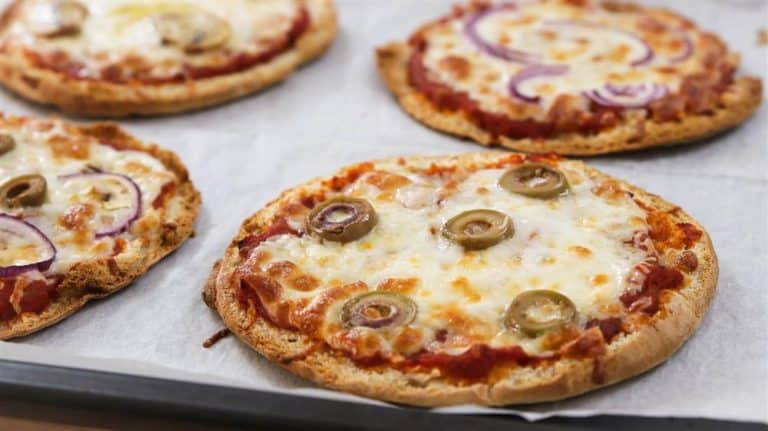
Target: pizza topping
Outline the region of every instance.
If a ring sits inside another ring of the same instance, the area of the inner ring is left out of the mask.
[[[374,209],[368,201],[361,199],[345,197],[337,197],[320,204],[311,211],[307,217],[306,224],[309,231],[323,239],[336,242],[345,243],[357,240],[368,234],[376,224],[376,214]]]
[[[187,52],[194,53],[216,48],[224,44],[230,36],[229,24],[211,13],[197,9],[191,9],[157,14],[153,16],[152,21],[154,27],[160,36],[164,44],[173,45]]]
[[[660,303],[660,296],[661,290],[678,288],[683,282],[684,278],[681,272],[676,269],[663,266],[659,264],[640,264],[638,269],[640,273],[635,273],[632,277],[638,277],[642,273],[642,284],[639,289],[636,289],[625,292],[620,298],[623,304],[633,312],[637,311],[649,314],[653,314],[659,309]]]
[[[51,266],[56,257],[57,252],[55,247],[45,234],[31,224],[6,214],[0,214],[0,264],[0,278],[13,277],[23,273],[36,270],[45,271]]]
[[[562,172],[548,165],[539,163],[526,163],[526,164],[512,168],[505,173],[499,181],[499,185],[510,192],[532,197],[545,199],[560,196],[568,190],[569,185],[565,176]]]
[[[674,56],[668,58],[669,64],[674,64],[681,63],[687,60],[693,55],[694,51],[694,43],[689,34],[685,30],[678,29],[676,32],[679,37],[680,44],[682,45],[682,48],[678,54]]]
[[[415,302],[406,296],[392,292],[371,292],[356,297],[345,303],[341,312],[340,319],[346,327],[367,327],[377,329],[388,328],[407,325],[414,320],[417,312],[417,306]]]
[[[610,83],[600,88],[587,91],[583,94],[591,100],[599,105],[607,107],[632,108],[640,108],[646,106],[655,101],[663,98],[668,92],[667,87],[661,84],[655,83],[646,83],[631,85],[615,85]]]
[[[4,183],[0,188],[0,200],[2,204],[10,208],[14,208],[32,206],[41,206],[45,200],[47,187],[46,179],[42,176],[37,174],[25,175],[13,178]]]
[[[141,192],[138,186],[132,179],[125,175],[97,172],[71,174],[59,178],[72,186],[76,185],[78,203],[72,208],[97,208],[97,217],[90,219],[96,238],[118,235],[127,231],[133,223],[140,217],[142,209],[142,201]]]
[[[487,209],[477,209],[463,212],[449,219],[443,227],[442,233],[445,238],[462,246],[467,250],[482,250],[493,246],[514,235],[514,225],[509,216],[498,211]]]
[[[15,147],[15,140],[12,135],[4,134],[0,134],[0,157],[7,153],[12,152]]]
[[[238,245],[240,251],[240,255],[245,258],[249,256],[251,252],[263,242],[273,237],[287,234],[300,236],[300,232],[295,229],[287,222],[285,218],[279,218],[260,233],[255,235],[250,235],[240,241]]]
[[[550,66],[544,65],[532,65],[512,77],[509,83],[509,92],[515,97],[529,103],[538,103],[542,98],[538,95],[531,95],[526,93],[520,86],[524,83],[531,80],[549,76],[558,76],[568,72],[570,68],[565,65],[554,65]]]
[[[480,27],[483,21],[495,14],[509,12],[515,12],[516,8],[513,4],[509,3],[477,12],[469,16],[465,22],[463,29],[466,37],[476,48],[487,55],[507,61],[526,63],[533,63],[538,62],[539,58],[535,55],[519,50],[509,48],[501,44],[495,43],[484,36],[480,30]]]
[[[689,250],[685,250],[677,255],[675,263],[677,268],[685,272],[690,273],[694,271],[698,268],[698,259],[695,253]]]
[[[45,37],[67,36],[77,34],[80,30],[88,14],[88,10],[84,5],[77,1],[69,0],[49,0],[39,2],[33,6],[31,10],[27,12],[26,19],[30,28],[35,34]]]
[[[561,293],[550,290],[531,290],[518,294],[508,308],[504,320],[504,325],[509,329],[519,330],[530,336],[536,336],[542,333],[559,329],[575,321],[577,314],[576,307],[570,299]]]

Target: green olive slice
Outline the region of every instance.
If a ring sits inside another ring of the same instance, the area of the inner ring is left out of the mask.
[[[47,183],[43,176],[34,174],[36,175],[25,175],[14,178],[4,183],[0,188],[0,200],[6,206],[11,208],[27,206],[38,206],[42,205],[46,197]]]
[[[161,39],[163,44],[172,45],[190,53],[200,52],[220,47],[230,38],[230,28],[228,23],[214,14],[198,9],[190,9],[171,12],[158,13],[152,17],[153,24]]]
[[[558,196],[567,191],[569,187],[566,177],[562,172],[548,165],[540,163],[527,163],[510,169],[500,178],[499,185],[503,188],[511,192],[537,198],[550,198]]]
[[[307,229],[314,234],[326,240],[343,243],[354,241],[363,237],[371,231],[377,222],[375,210],[367,200],[347,197],[336,197],[320,204],[309,213],[306,221]]]
[[[32,31],[39,36],[48,37],[67,36],[79,33],[84,22],[88,15],[88,8],[78,1],[70,0],[49,0],[37,4],[27,15],[26,20]]]
[[[574,321],[577,316],[576,307],[570,299],[561,293],[549,290],[530,290],[519,294],[508,307],[504,320],[504,324],[507,328],[519,330],[530,336],[535,336],[542,333],[558,329]]]
[[[400,294],[392,292],[370,292],[351,299],[344,304],[341,312],[340,319],[345,327],[366,327],[378,329],[408,325],[414,320],[417,312],[417,304],[409,298]]]
[[[10,135],[4,134],[0,134],[0,157],[7,153],[11,151],[15,148],[15,139]]]
[[[514,226],[512,220],[505,214],[498,211],[487,209],[479,209],[463,212],[447,221],[443,227],[442,233],[445,238],[462,246],[468,250],[479,250],[489,248],[514,235]]]

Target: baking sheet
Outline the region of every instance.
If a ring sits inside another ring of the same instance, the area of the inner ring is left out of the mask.
[[[362,402],[372,401],[323,390],[274,366],[231,337],[206,350],[200,343],[222,326],[218,318],[204,306],[199,295],[212,263],[220,256],[242,220],[281,191],[316,176],[331,174],[337,167],[362,160],[408,154],[441,154],[476,151],[478,147],[428,130],[405,115],[379,81],[373,62],[373,47],[391,40],[402,39],[421,22],[446,12],[452,0],[338,0],[341,22],[337,41],[328,54],[282,84],[259,95],[220,107],[182,116],[122,122],[136,136],[169,147],[182,156],[205,200],[195,237],[133,285],[110,299],[93,303],[55,327],[15,342],[0,343],[0,357],[4,358],[113,371]],[[681,205],[710,231],[720,260],[721,272],[717,297],[697,333],[669,362],[640,377],[575,399],[512,409],[492,409],[470,406],[436,409],[444,413],[518,414],[534,421],[552,415],[577,416],[608,414],[717,418],[768,423],[768,246],[768,120],[765,106],[742,128],[696,145],[592,159],[594,165]],[[742,53],[744,74],[768,76],[767,47],[757,44],[757,31],[768,23],[768,2],[761,0],[700,1],[678,0],[673,5],[703,26],[721,33],[732,48]],[[0,109],[13,114],[43,115],[55,112],[25,103],[2,91]]]

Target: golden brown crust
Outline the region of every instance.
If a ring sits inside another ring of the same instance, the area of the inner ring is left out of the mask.
[[[145,152],[162,162],[165,167],[176,175],[178,182],[174,194],[166,202],[167,213],[174,216],[163,221],[161,234],[144,241],[141,248],[132,253],[117,255],[111,268],[108,258],[77,264],[64,274],[63,279],[59,285],[62,296],[56,299],[40,314],[24,313],[6,325],[0,323],[0,341],[27,335],[57,323],[82,307],[89,301],[107,296],[125,287],[145,272],[157,262],[178,248],[186,239],[192,235],[201,203],[201,197],[190,180],[187,169],[175,153],[162,149],[155,145],[142,143],[112,123],[94,123],[94,124],[74,126],[79,133],[107,142],[115,148]],[[81,295],[83,287],[89,288],[87,293]]]
[[[703,234],[692,250],[699,258],[699,267],[691,275],[691,283],[680,290],[665,292],[662,310],[646,323],[627,334],[619,335],[609,344],[607,352],[597,363],[591,359],[564,359],[531,367],[520,366],[510,369],[506,376],[492,384],[482,383],[458,385],[435,374],[408,373],[392,368],[359,368],[347,357],[322,349],[314,349],[311,341],[301,334],[278,328],[261,319],[252,320],[239,305],[231,278],[239,260],[238,242],[267,224],[273,212],[287,199],[303,190],[314,190],[320,187],[320,178],[286,192],[243,223],[240,231],[222,260],[217,262],[205,287],[204,296],[206,303],[218,312],[226,325],[236,336],[272,361],[303,377],[332,388],[386,401],[423,406],[438,406],[468,403],[488,405],[522,404],[556,400],[574,396],[637,375],[654,367],[672,355],[695,330],[714,295],[718,276],[717,260],[708,235],[696,221],[679,208],[648,192],[623,182],[618,181],[644,203],[656,210],[668,212],[675,222],[694,224]],[[405,159],[408,164],[485,159],[489,160],[507,155],[498,151],[451,157],[412,157]],[[571,162],[583,167],[587,172],[606,178],[610,177],[578,162]],[[595,381],[596,371],[602,381]]]
[[[21,96],[39,103],[54,105],[66,112],[87,116],[104,117],[143,116],[170,114],[212,106],[245,96],[281,81],[301,65],[319,56],[331,45],[337,30],[336,15],[333,0],[321,0],[313,10],[311,27],[299,38],[294,47],[269,61],[243,71],[189,82],[157,85],[118,84],[94,80],[77,80],[53,71],[37,67],[19,53],[0,55],[0,82]]]
[[[407,62],[412,50],[406,43],[392,43],[378,48],[376,55],[379,73],[389,89],[393,92],[403,109],[420,122],[439,131],[470,139],[487,146],[498,145],[514,150],[530,152],[555,152],[566,155],[590,156],[609,153],[639,150],[654,147],[689,143],[730,129],[745,121],[762,102],[762,81],[753,77],[739,77],[723,94],[723,105],[711,115],[687,115],[682,121],[660,122],[650,119],[624,120],[616,126],[600,133],[588,135],[575,133],[561,134],[549,139],[512,139],[505,137],[495,138],[472,122],[460,112],[439,110],[409,84],[407,76]]]

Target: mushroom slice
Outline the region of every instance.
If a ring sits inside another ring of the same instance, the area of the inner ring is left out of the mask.
[[[212,13],[198,9],[187,9],[178,11],[158,13],[152,17],[153,24],[161,39],[163,44],[175,46],[189,53],[195,53],[209,50],[223,46],[230,36],[230,27],[228,23]]]
[[[83,24],[88,16],[88,9],[82,3],[72,0],[48,0],[36,3],[26,14],[25,20],[32,32],[39,36],[48,37],[69,36],[79,33]]]

